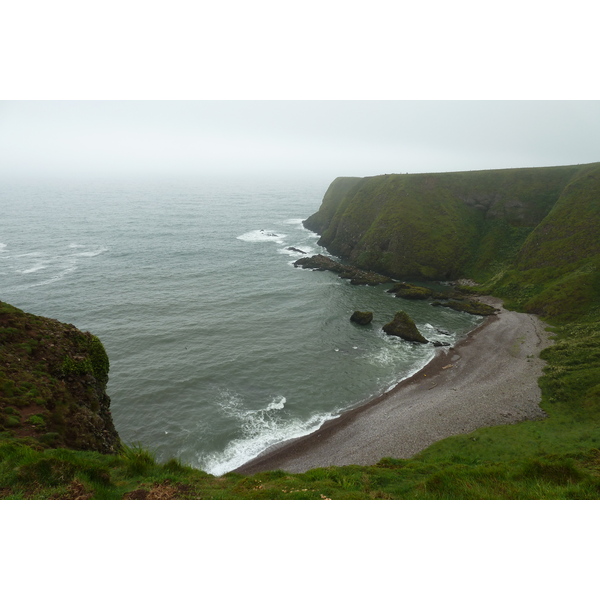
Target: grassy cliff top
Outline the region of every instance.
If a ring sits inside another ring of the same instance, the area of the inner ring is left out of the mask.
[[[597,302],[600,247],[600,162],[587,165],[427,174],[387,175],[362,178],[337,178],[329,187],[319,211],[305,221],[305,226],[321,234],[320,244],[357,267],[371,270],[397,278],[419,280],[471,278],[485,285],[486,290],[507,299],[515,307],[562,320],[590,311]]]

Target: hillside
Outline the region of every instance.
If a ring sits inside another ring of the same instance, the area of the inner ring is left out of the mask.
[[[338,178],[329,187],[319,211],[304,221],[305,226],[321,235],[319,243],[335,255],[358,267],[375,271],[397,278],[424,280],[472,278],[481,283],[488,281],[499,295],[515,300],[527,310],[543,315],[549,315],[573,311],[584,312],[591,306],[599,282],[597,269],[600,244],[600,162],[592,165],[431,174],[387,175],[363,178]],[[576,296],[576,300],[564,301],[557,286]]]
[[[144,448],[122,446],[112,424],[105,388],[108,375],[108,358],[98,338],[63,323],[29,314],[0,302],[0,498],[225,499],[600,499],[600,162],[588,165],[457,173],[382,176],[363,178],[338,178],[329,186],[320,210],[305,221],[305,226],[321,234],[320,244],[349,264],[399,279],[424,280],[471,278],[478,282],[475,291],[500,297],[507,309],[540,314],[555,337],[554,344],[540,354],[547,363],[539,382],[545,419],[485,428],[443,439],[408,460],[385,458],[375,465],[320,468],[296,475],[277,470],[248,476],[233,472],[217,478],[172,460],[161,466]]]

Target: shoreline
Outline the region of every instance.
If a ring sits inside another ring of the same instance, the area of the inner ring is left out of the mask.
[[[501,299],[486,296],[478,299],[500,309],[497,314],[486,318],[452,348],[440,348],[428,364],[386,392],[342,413],[337,417],[326,422],[316,431],[304,436],[278,444],[233,471],[247,475],[275,469],[298,473],[319,467],[351,465],[373,465],[384,457],[409,458],[439,440],[487,426],[544,418],[546,414],[538,407],[542,395],[536,380],[542,375],[543,362],[539,357],[540,351],[552,343],[540,320],[534,315],[504,310]]]

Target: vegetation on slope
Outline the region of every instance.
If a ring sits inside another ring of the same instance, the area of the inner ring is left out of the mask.
[[[143,500],[194,499],[216,500],[235,499],[325,500],[330,499],[592,499],[600,498],[600,452],[596,449],[551,455],[538,455],[524,452],[518,459],[475,461],[449,455],[435,459],[383,460],[370,467],[347,466],[314,469],[302,474],[292,474],[279,470],[248,476],[232,473],[216,477],[184,465],[173,459],[164,464],[157,464],[150,452],[141,448],[124,447],[118,455],[60,449],[42,450],[24,440],[4,439],[0,436],[0,499],[122,499]]]
[[[81,450],[94,450],[106,453],[117,452],[120,443],[110,412],[110,400],[105,392],[108,379],[109,361],[103,346],[97,337],[55,320],[29,314],[0,301],[0,432],[8,432],[17,438],[30,437],[46,448],[64,447]]]
[[[383,459],[377,465],[319,468],[298,475],[277,471],[248,476],[233,473],[217,478],[172,460],[160,466],[146,449],[124,447],[115,455],[48,447],[40,436],[33,438],[5,423],[0,436],[0,498],[209,499],[600,499],[600,165],[416,176],[384,176],[368,180],[341,178],[335,181],[327,194],[328,208],[306,221],[323,234],[322,242],[361,267],[397,275],[409,264],[411,277],[431,278],[452,275],[474,278],[482,283],[476,290],[504,298],[506,308],[537,313],[547,321],[557,341],[541,354],[547,362],[540,384],[546,419],[487,428],[439,441],[410,460]],[[15,407],[30,393],[28,374],[16,368],[14,359],[35,353],[38,346],[31,347],[19,325],[2,322],[0,386]],[[44,368],[42,382],[58,388],[66,373]],[[398,201],[407,214],[393,207],[393,190],[406,192],[406,200]],[[4,419],[11,415],[5,394],[1,397]],[[34,398],[45,398],[45,386],[37,383]],[[20,311],[2,304],[2,311],[19,315]],[[348,205],[355,198],[365,202],[365,207]],[[89,365],[80,369],[90,375]],[[428,211],[438,211],[430,220]]]
[[[321,234],[320,244],[359,267],[376,271],[398,278],[429,279],[453,279],[464,273],[483,281],[496,273],[505,263],[512,261],[525,239],[549,213],[569,183],[586,169],[598,169],[596,165],[585,167],[577,166],[433,174],[385,175],[348,181],[339,177],[331,185],[318,212],[305,221],[305,226]]]

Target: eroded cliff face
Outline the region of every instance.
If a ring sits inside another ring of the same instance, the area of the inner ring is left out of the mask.
[[[78,450],[93,450],[103,453],[114,453],[120,448],[120,440],[113,423],[110,411],[110,399],[106,393],[108,379],[109,361],[100,339],[87,332],[81,332],[72,325],[26,313],[0,301],[0,434],[33,438],[44,447],[62,447]]]
[[[304,226],[321,234],[320,244],[360,268],[373,270],[397,278],[432,279],[448,279],[463,276],[479,278],[493,275],[501,266],[513,260],[528,236],[550,213],[567,186],[586,166],[555,167],[430,174],[385,175],[363,178],[338,178],[329,187],[318,212],[305,221]]]

